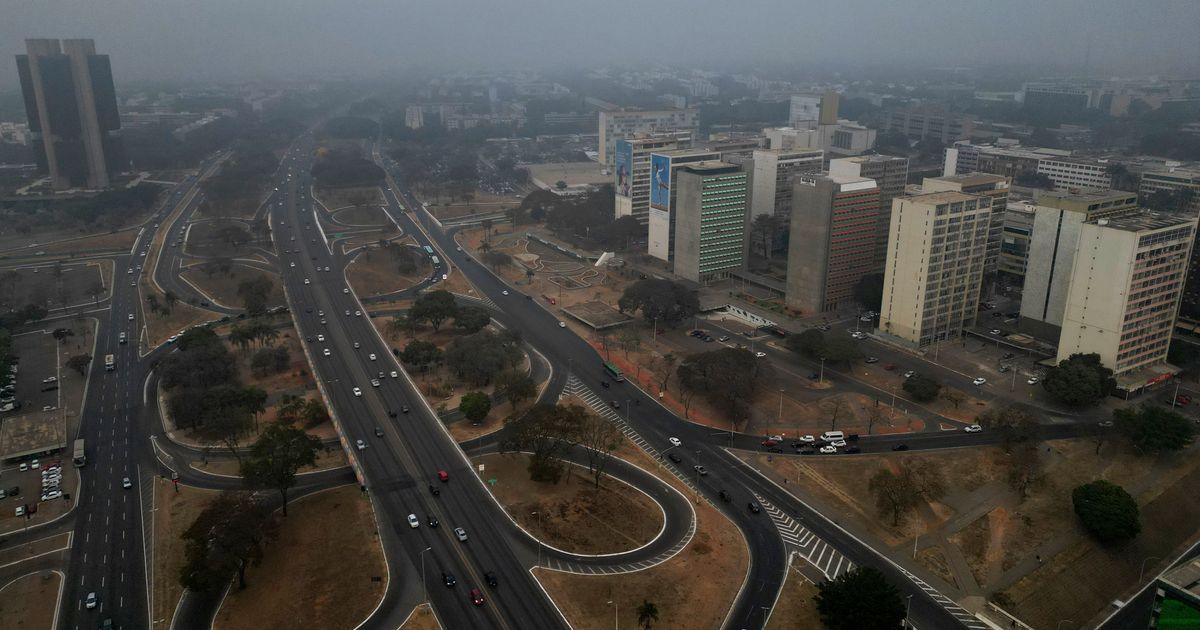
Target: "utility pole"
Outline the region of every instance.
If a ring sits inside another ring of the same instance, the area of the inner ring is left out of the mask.
[[[783,405],[784,389],[780,389],[779,407],[778,411],[777,422],[781,424],[782,420],[782,409]]]
[[[823,365],[824,367],[825,358],[821,356],[820,361],[820,365],[819,384],[823,384]]]

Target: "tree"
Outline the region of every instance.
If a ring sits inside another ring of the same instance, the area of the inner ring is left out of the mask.
[[[594,486],[598,488],[611,452],[620,446],[623,435],[612,422],[597,415],[588,413],[585,417],[578,430],[578,441],[580,446],[584,447],[589,469],[593,477]]]
[[[173,306],[178,302],[178,297],[173,291],[167,290],[164,294],[164,299],[165,307],[168,313],[169,313],[173,310]]]
[[[473,424],[480,424],[486,417],[492,406],[491,401],[487,394],[479,391],[471,391],[463,394],[458,408],[469,421]]]
[[[1180,451],[1194,442],[1196,430],[1194,425],[1184,416],[1169,409],[1150,404],[1145,404],[1141,406],[1114,410],[1113,414],[1114,422],[1119,432],[1141,451],[1150,453]]]
[[[468,334],[480,331],[490,323],[490,313],[484,308],[476,306],[463,306],[458,308],[457,312],[454,317],[454,322],[455,326],[462,329]]]
[[[674,353],[667,353],[660,356],[654,355],[652,359],[654,366],[660,377],[658,384],[659,391],[664,391],[668,384],[673,373],[673,369],[679,358]]]
[[[501,374],[496,380],[496,393],[508,401],[515,410],[523,402],[534,398],[537,394],[537,385],[530,376],[514,370],[510,370]]]
[[[829,630],[883,630],[899,627],[906,614],[905,604],[898,589],[887,581],[886,577],[875,568],[861,566],[843,573],[833,580],[827,580],[817,585],[818,593],[814,598],[821,620]]]
[[[253,445],[246,461],[241,464],[241,472],[246,484],[253,488],[266,488],[278,490],[283,503],[283,515],[287,517],[288,490],[294,485],[297,471],[302,467],[315,465],[317,452],[321,445],[320,439],[297,428],[275,424],[266,427]]]
[[[577,405],[556,406],[552,405],[535,405],[520,416],[512,416],[504,422],[510,437],[508,446],[531,453],[528,470],[533,481],[558,483],[564,468],[560,458],[576,443],[576,436],[588,413],[584,408]]]
[[[434,344],[429,342],[417,340],[413,340],[406,345],[404,350],[400,355],[401,360],[405,363],[419,368],[423,371],[429,367],[441,361],[443,351]]]
[[[483,253],[482,258],[484,263],[491,266],[494,271],[500,267],[507,267],[513,265],[513,259],[508,253],[491,250]]]
[[[200,429],[203,436],[211,440],[225,444],[241,465],[242,457],[239,449],[241,436],[250,430],[252,412],[243,388],[234,384],[223,384],[204,390],[201,411],[204,421]]]
[[[852,363],[863,358],[863,354],[858,343],[851,339],[844,337],[836,337],[827,340],[824,346],[824,358],[831,363],[838,363],[842,364],[849,369]]]
[[[81,376],[86,374],[87,369],[92,360],[92,355],[85,353],[79,355],[75,355],[69,358],[66,363],[66,367],[77,371]]]
[[[415,321],[427,321],[432,327],[436,333],[445,321],[456,316],[458,309],[453,294],[443,289],[422,294],[414,303],[408,313],[408,317]]]
[[[419,322],[406,315],[396,315],[391,318],[386,325],[386,333],[389,338],[394,338],[398,336],[402,333],[407,333],[410,339],[415,337],[416,328],[419,326]]]
[[[264,348],[257,351],[251,359],[251,369],[260,377],[273,373],[278,373],[287,370],[290,365],[290,357],[287,349],[284,345],[276,348]]]
[[[918,402],[929,402],[937,398],[942,386],[936,381],[930,377],[919,374],[915,374],[905,380],[902,386],[904,390]]]
[[[958,409],[961,404],[967,400],[967,396],[957,389],[947,389],[941,392],[941,397],[945,400],[953,405],[955,409]]]
[[[647,630],[651,628],[653,623],[658,621],[659,615],[657,605],[647,600],[643,600],[643,603],[637,607],[638,622],[639,626]]]
[[[863,276],[859,281],[854,288],[854,298],[865,310],[879,311],[882,306],[884,283],[884,274],[880,273],[871,273]]]
[[[263,544],[276,535],[271,509],[248,492],[224,491],[203,510],[181,536],[185,544],[185,563],[180,567],[179,583],[186,588],[198,592],[213,592],[224,588],[232,576],[237,575],[239,590],[246,587],[245,573],[247,568],[260,562],[263,556]]]
[[[242,299],[244,308],[249,316],[256,317],[265,314],[267,309],[267,301],[274,284],[268,277],[261,276],[259,277],[245,280],[239,283],[236,294]]]
[[[770,262],[774,238],[777,229],[778,221],[774,215],[764,213],[754,217],[750,226],[751,232],[760,243],[761,250],[763,258]]]
[[[652,321],[664,326],[673,326],[697,313],[699,309],[698,295],[683,284],[669,280],[649,278],[635,282],[626,288],[618,302],[618,308],[623,313],[641,311],[643,317],[648,323]]]
[[[826,342],[824,334],[818,329],[812,328],[804,331],[798,334],[790,335],[786,338],[784,343],[788,349],[813,359],[819,359],[825,357],[825,351]]]
[[[1111,545],[1122,543],[1134,539],[1140,531],[1139,512],[1137,503],[1133,497],[1119,485],[1105,480],[1098,480],[1076,487],[1072,493],[1072,501],[1075,512],[1084,528],[1102,544]]]
[[[196,347],[207,346],[220,343],[219,338],[215,332],[209,328],[201,326],[186,329],[183,334],[178,337],[175,345],[180,352],[186,352]]]
[[[1077,354],[1072,355],[1050,370],[1042,382],[1045,390],[1057,401],[1071,407],[1081,407],[1096,403],[1112,392],[1116,386],[1112,370],[1104,366],[1098,354]]]
[[[749,406],[760,382],[769,369],[769,364],[759,360],[747,349],[723,348],[716,350],[692,355],[686,358],[677,371],[680,382],[684,387],[700,393],[720,411],[734,420],[748,418]]]
[[[1012,453],[1015,445],[1033,442],[1037,436],[1038,424],[1033,415],[1024,408],[1015,405],[999,409],[992,409],[980,414],[975,421],[982,426],[991,430],[1000,432],[1003,438],[1002,445],[1006,453]]]
[[[486,329],[473,334],[453,339],[447,347],[444,354],[446,364],[458,378],[471,385],[482,386],[491,383],[494,378],[520,361],[523,355],[519,347],[519,338],[509,331],[498,334]]]
[[[877,507],[882,514],[891,514],[893,527],[898,525],[900,517],[906,512],[916,507],[923,501],[932,501],[938,499],[946,493],[945,480],[939,468],[924,462],[904,462],[900,464],[896,473],[887,468],[881,468],[869,479],[868,489],[875,494]]]

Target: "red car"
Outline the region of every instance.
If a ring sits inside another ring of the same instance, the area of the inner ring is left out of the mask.
[[[443,470],[438,471],[438,477],[440,481],[444,482],[448,482],[449,477],[447,472]]]
[[[762,446],[767,447],[775,446],[779,444],[779,442],[773,439],[768,438],[762,441],[761,444]]]
[[[470,592],[470,596],[473,603],[477,606],[482,606],[484,603],[484,597],[481,592],[478,588],[473,588]]]

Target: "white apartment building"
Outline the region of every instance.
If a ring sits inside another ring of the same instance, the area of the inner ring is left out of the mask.
[[[793,180],[797,173],[814,173],[822,170],[823,158],[823,151],[819,149],[798,149],[794,150],[772,149],[761,149],[752,151],[751,166],[752,187],[751,192],[751,216],[755,217],[765,214],[774,216],[782,222],[787,220],[791,212]]]
[[[883,301],[878,332],[904,344],[919,348],[941,341],[961,336],[963,330],[975,322],[983,273],[992,208],[992,198],[948,191],[895,198],[893,202],[885,276]]]
[[[1054,190],[1059,191],[1095,189],[1109,189],[1112,185],[1112,177],[1109,171],[1109,164],[1092,160],[1069,158],[1047,158],[1041,159],[1038,163],[1037,172],[1050,178],[1054,183]]]
[[[1196,234],[1197,218],[1168,214],[1142,213],[1092,221],[1082,224],[1076,250],[1057,357],[1060,362],[1075,353],[1094,353],[1099,355],[1103,364],[1113,370],[1122,389],[1130,392],[1161,380],[1174,371],[1165,363]]]
[[[620,139],[651,133],[669,131],[688,131],[694,135],[699,132],[699,109],[692,108],[645,111],[600,111],[599,116],[599,161],[603,166],[612,167],[614,163],[616,142]]]

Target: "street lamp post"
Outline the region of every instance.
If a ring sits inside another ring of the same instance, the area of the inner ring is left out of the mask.
[[[424,554],[432,549],[431,547],[427,547],[419,553],[421,564],[421,571],[423,591],[423,599],[427,604],[429,601],[427,591],[427,585],[425,577],[425,571]]]
[[[536,536],[538,543],[538,559],[537,564],[540,568],[541,561],[542,543],[540,535]],[[539,526],[540,530],[541,520],[539,514],[539,512],[535,511],[530,513],[532,517],[538,518]]]
[[[819,384],[823,384],[823,369],[825,358],[821,356],[820,363]]]
[[[906,597],[907,602],[906,607],[906,613],[903,628],[907,629],[911,627],[909,621],[911,609],[911,604],[913,596],[911,594]]]
[[[780,389],[779,407],[778,412],[777,423],[781,424],[782,420],[782,412],[784,393],[785,389]]]
[[[619,603],[614,600],[610,600],[605,603],[615,606],[614,607],[614,630],[619,630]]]
[[[1063,623],[1076,623],[1072,620],[1068,619],[1062,619],[1064,620],[1060,620],[1056,626],[1056,630],[1061,629]]]

